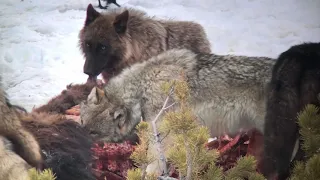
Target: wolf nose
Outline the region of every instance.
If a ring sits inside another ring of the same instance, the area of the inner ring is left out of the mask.
[[[92,71],[83,70],[85,71],[83,72],[89,76],[94,76],[94,73],[90,72]]]

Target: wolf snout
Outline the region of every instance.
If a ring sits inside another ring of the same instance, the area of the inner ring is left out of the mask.
[[[86,70],[82,71],[90,77],[96,77],[101,73],[99,72],[93,72],[92,70],[88,70],[84,69]]]

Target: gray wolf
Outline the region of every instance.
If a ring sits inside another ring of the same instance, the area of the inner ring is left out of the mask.
[[[148,122],[152,121],[159,112],[162,107],[166,97],[163,93],[161,84],[175,79],[179,80],[182,74],[190,89],[190,104],[193,111],[197,118],[199,125],[203,125],[208,127],[212,138],[227,133],[231,135],[237,133],[241,130],[248,130],[254,127],[263,133],[265,109],[265,92],[266,85],[270,78],[272,67],[275,63],[274,59],[266,57],[252,57],[228,55],[223,55],[196,53],[187,49],[173,49],[162,53],[146,61],[135,64],[127,68],[117,76],[111,79],[104,89],[94,88],[89,95],[87,100],[81,103],[81,120],[86,128],[90,131],[92,135],[99,139],[110,142],[119,142],[124,140],[134,132],[135,126],[140,122],[141,117]],[[151,172],[154,166],[150,166],[148,171]],[[156,153],[153,148],[152,146],[149,151]],[[169,104],[173,103],[174,99],[170,99]],[[172,106],[173,111],[178,105]]]

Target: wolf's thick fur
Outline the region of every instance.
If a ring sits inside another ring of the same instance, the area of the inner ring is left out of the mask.
[[[2,136],[9,140],[13,144],[14,152],[21,156],[27,163],[34,167],[41,169],[42,167],[42,159],[39,145],[33,135],[22,126],[21,121],[18,115],[17,116],[18,111],[13,107],[12,108],[10,104],[1,85],[0,84],[0,136]],[[3,168],[9,168],[7,167],[0,167]],[[0,83],[1,84],[1,78]],[[5,165],[7,164],[2,164]]]
[[[268,176],[277,173],[279,179],[284,179],[288,174],[292,152],[296,141],[299,136],[299,128],[297,122],[297,114],[308,104],[320,105],[319,100],[317,97],[320,92],[320,43],[305,43],[293,46],[286,51],[280,54],[273,68],[271,81],[268,90],[267,108],[264,133],[265,137],[265,145],[264,150],[265,156],[263,173]]]
[[[56,176],[56,180],[95,180],[95,178],[91,168],[91,164],[93,159],[93,153],[91,149],[93,141],[89,133],[84,130],[77,122],[71,120],[67,120],[64,115],[44,113],[36,113],[34,112],[22,117],[24,127],[31,131],[38,141],[43,152],[44,168],[50,168]]]
[[[118,76],[111,79],[109,83],[105,86],[104,91],[94,88],[88,97],[87,101],[81,104],[81,119],[87,128],[91,130],[91,133],[104,140],[117,142],[125,139],[127,135],[132,133],[135,127],[140,121],[140,117],[149,122],[153,120],[162,107],[166,96],[162,91],[161,84],[168,81],[181,78],[182,73],[190,88],[190,103],[194,113],[198,117],[199,123],[208,127],[212,137],[221,135],[225,132],[231,134],[237,133],[240,129],[247,130],[252,128],[256,128],[262,131],[264,125],[265,103],[265,86],[270,77],[272,67],[275,61],[273,59],[265,57],[252,57],[225,55],[205,54],[198,54],[186,49],[181,50],[175,49],[167,51],[144,62],[136,64],[126,69]],[[169,104],[174,103],[172,98]]]
[[[79,33],[79,40],[80,48],[83,53],[85,58],[84,73],[88,74],[90,78],[96,78],[102,72],[105,81],[118,74],[126,67],[140,61],[144,61],[166,50],[176,48],[184,48],[189,49],[195,52],[210,53],[210,43],[203,27],[199,24],[194,22],[188,21],[158,20],[156,18],[150,17],[144,12],[139,10],[122,8],[110,10],[106,13],[102,14],[98,12],[89,3],[87,10],[87,15],[84,26]]]
[[[2,180],[29,180],[28,171],[33,166],[45,168],[51,168],[56,177],[56,180],[94,180],[95,178],[91,169],[92,155],[91,147],[93,142],[89,134],[77,123],[71,120],[67,120],[64,115],[51,113],[60,110],[59,106],[66,106],[60,103],[64,98],[60,98],[39,109],[40,113],[35,112],[29,113],[23,112],[23,108],[11,105],[5,95],[5,93],[0,87],[0,178]],[[62,94],[63,97],[68,97],[67,103],[71,103],[75,100],[87,97],[92,88],[89,84],[83,85],[67,86],[68,91]],[[89,90],[86,96],[82,94]],[[43,153],[40,153],[40,146]]]
[[[57,114],[41,113],[32,112],[34,113],[22,114],[18,114],[24,128],[32,132],[32,134],[38,141],[42,151],[43,159],[43,168],[48,168],[52,170],[57,180],[94,180],[95,178],[91,168],[91,164],[93,159],[91,149],[93,142],[89,134],[77,123],[71,120],[67,120],[64,115]],[[15,153],[13,144],[3,136],[0,136],[0,180],[31,180],[28,176],[28,171],[31,167],[28,163],[17,154]]]
[[[0,135],[0,179],[3,180],[31,180],[28,175],[28,171],[31,167],[28,163],[17,154],[16,154],[12,148],[11,143],[11,142],[4,137]]]
[[[61,114],[65,113],[65,111],[78,104],[82,101],[85,100],[91,91],[93,87],[95,87],[97,84],[90,82],[91,83],[79,84],[74,84],[76,85],[71,84],[66,87],[66,90],[63,90],[60,94],[53,98],[46,104],[41,106],[34,109],[33,108],[33,112],[42,113],[61,113]]]

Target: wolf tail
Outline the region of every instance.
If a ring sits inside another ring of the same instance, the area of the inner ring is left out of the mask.
[[[0,127],[0,133],[12,142],[15,152],[21,156],[27,163],[34,167],[38,169],[42,169],[42,157],[40,147],[37,141],[34,136],[23,127],[20,118],[17,113],[17,109],[21,111],[26,111],[25,109],[19,106],[14,105],[10,104],[10,103],[2,86],[2,76],[0,76],[0,112],[1,110],[0,116],[2,127]]]
[[[293,46],[286,51],[280,54],[273,68],[271,81],[268,86],[267,103],[267,110],[265,118],[264,139],[264,151],[265,155],[264,162],[263,173],[268,174],[277,173],[279,177],[283,175],[286,176],[290,167],[290,162],[292,154],[297,138],[299,138],[299,128],[297,124],[297,113],[309,103],[318,105],[319,103],[317,96],[320,91],[320,43],[306,43]]]
[[[5,137],[9,139],[12,142],[13,146],[15,152],[23,158],[26,162],[32,166],[42,170],[43,163],[42,159],[41,150],[39,145],[38,142],[33,135],[22,126],[20,119],[19,120],[17,116],[11,116],[18,119],[13,119],[8,122],[13,122],[12,126],[7,127],[7,132],[5,133]]]

